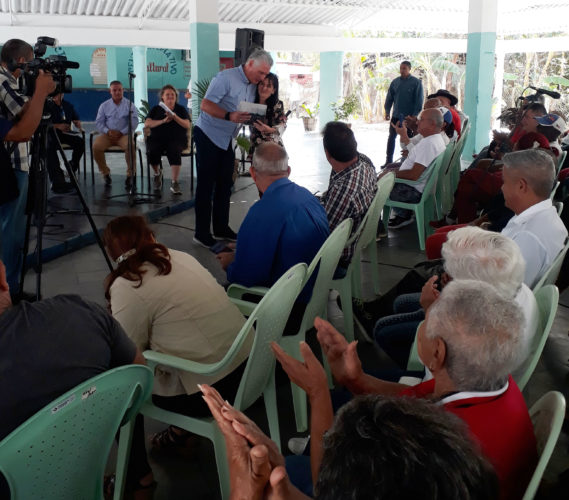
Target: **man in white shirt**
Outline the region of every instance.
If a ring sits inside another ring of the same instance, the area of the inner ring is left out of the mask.
[[[428,178],[428,167],[435,158],[445,150],[445,144],[440,133],[444,121],[443,116],[439,109],[426,109],[421,112],[418,121],[418,132],[423,138],[409,153],[407,158],[395,173],[397,178],[419,182],[412,186],[404,183],[396,183],[390,195],[390,200],[415,203],[421,199],[422,193]],[[413,222],[412,213],[409,209],[393,208],[394,217],[390,220],[388,226],[393,229],[405,226]]]
[[[568,234],[549,197],[555,180],[555,168],[551,156],[543,151],[532,149],[505,154],[504,158],[502,190],[506,206],[515,213],[501,233],[511,238],[517,243],[526,262],[524,283],[531,288],[539,281],[563,247]]]

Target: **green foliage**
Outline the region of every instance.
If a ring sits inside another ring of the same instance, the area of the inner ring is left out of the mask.
[[[251,148],[251,143],[249,139],[245,136],[244,135],[240,135],[236,137],[236,142],[238,146],[242,151],[244,154],[248,154]]]
[[[309,118],[316,118],[314,117],[318,116],[320,103],[316,103],[316,105],[312,109],[305,104],[300,105],[302,108],[306,113]]]
[[[337,101],[331,104],[331,108],[334,113],[334,117],[335,121],[347,121],[355,112],[359,104],[359,101],[354,91],[344,98]]]
[[[144,123],[150,111],[150,107],[149,103],[145,100],[141,100],[141,104],[138,108],[138,113],[139,123]]]
[[[197,97],[200,102],[205,96],[209,86],[213,78],[212,78],[207,78],[193,83],[192,92],[193,96]]]

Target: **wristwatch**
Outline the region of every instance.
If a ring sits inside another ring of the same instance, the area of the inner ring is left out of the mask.
[[[230,113],[231,112],[227,111],[224,117],[224,118],[226,121],[230,121]]]

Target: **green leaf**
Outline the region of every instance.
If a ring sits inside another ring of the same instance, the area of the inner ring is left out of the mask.
[[[552,76],[548,76],[543,79],[543,83],[549,84],[550,85],[554,85],[569,86],[569,79],[559,75],[550,75]]]

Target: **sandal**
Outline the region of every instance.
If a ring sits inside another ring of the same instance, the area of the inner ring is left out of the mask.
[[[190,434],[189,432],[170,425],[168,428],[151,436],[150,441],[155,450],[161,450],[184,447]],[[182,431],[181,435],[174,430],[174,429]]]

